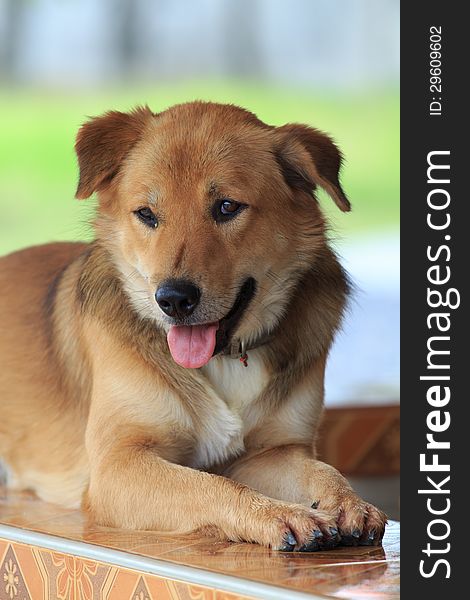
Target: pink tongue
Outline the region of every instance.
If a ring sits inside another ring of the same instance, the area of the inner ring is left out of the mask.
[[[176,363],[186,368],[199,368],[206,364],[212,358],[216,343],[216,334],[218,327],[218,322],[213,324],[189,326],[171,326],[167,336],[168,345],[172,356]]]

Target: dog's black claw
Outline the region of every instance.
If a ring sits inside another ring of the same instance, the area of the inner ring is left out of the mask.
[[[324,541],[323,546],[325,549],[329,549],[334,548],[339,545],[341,539],[337,528],[333,527],[332,527],[330,528],[329,529],[330,537],[326,538]]]
[[[368,537],[368,541],[374,541],[376,533],[374,531],[370,531],[372,532],[369,532]]]
[[[352,535],[355,538],[360,538],[361,536],[361,531],[357,528],[353,530]]]
[[[363,537],[362,537],[359,543],[362,546],[369,546],[374,545],[375,536],[375,532],[372,531]]]
[[[311,506],[312,509],[317,509],[319,505],[319,501],[314,501]]]
[[[321,547],[319,543],[315,540],[311,540],[311,541],[303,545],[299,548],[299,552],[312,552],[320,550]]]
[[[323,537],[323,533],[319,530],[314,530],[313,534],[316,539],[321,538]]]
[[[341,538],[341,545],[348,546],[356,546],[358,542],[357,543],[357,538],[352,536],[353,535],[342,535]]]
[[[312,552],[320,550],[324,546],[323,541],[323,533],[319,530],[314,530],[312,533],[312,538],[306,543],[301,546],[298,550],[301,552]]]
[[[382,537],[384,536],[375,530],[371,530],[373,531],[370,531],[366,539],[363,543],[366,545],[369,545],[380,546],[382,542]]]
[[[279,551],[288,552],[292,552],[297,543],[297,541],[295,537],[291,531],[288,531],[284,536],[283,541],[283,545],[278,548]]]
[[[284,540],[288,545],[295,546],[297,542],[296,538],[295,537],[292,533],[293,532],[288,532],[285,537]]]

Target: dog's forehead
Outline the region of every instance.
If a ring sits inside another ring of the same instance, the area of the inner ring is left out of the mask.
[[[271,128],[265,125],[253,114],[234,106],[205,103],[192,103],[172,108],[156,116],[149,125],[141,141],[136,148],[136,160],[134,164],[140,172],[145,171],[148,177],[167,185],[176,182],[181,185],[183,181],[209,181],[221,179],[228,182],[232,180],[241,183],[258,172],[261,179],[265,176],[267,165],[273,160],[270,133]]]
[[[201,158],[207,159],[211,157],[221,160],[236,156],[240,153],[256,149],[267,148],[269,128],[256,118],[252,113],[231,105],[220,105],[208,103],[192,103],[175,107],[158,115],[154,120],[152,129],[147,139],[152,144],[161,149],[166,159],[182,157],[194,160]]]
[[[226,127],[236,127],[242,125],[249,125],[263,129],[270,129],[270,127],[261,121],[256,115],[245,109],[231,104],[221,104],[209,102],[197,101],[174,106],[156,115],[156,120],[161,123],[171,123],[176,126],[206,127],[211,125],[223,128]]]

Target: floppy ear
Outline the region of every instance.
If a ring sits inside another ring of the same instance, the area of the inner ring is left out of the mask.
[[[123,160],[141,136],[148,120],[153,114],[148,107],[139,107],[128,113],[111,111],[92,119],[80,127],[76,140],[75,149],[78,159],[80,173],[78,186],[75,198],[82,199],[88,198],[93,192],[105,189],[117,173]]]
[[[342,156],[339,150],[332,140],[325,134],[313,128],[298,124],[289,124],[276,128],[275,133],[277,138],[276,151],[276,158],[280,166],[286,181],[291,187],[311,193],[318,185],[324,189],[342,211],[349,211],[351,207],[349,201],[341,187],[339,180],[339,173],[342,161]]]

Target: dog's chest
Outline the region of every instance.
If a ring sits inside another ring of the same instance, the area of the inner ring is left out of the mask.
[[[268,380],[268,372],[258,352],[251,351],[247,368],[240,361],[226,357],[216,357],[201,369],[204,376],[210,384],[207,397],[209,401],[207,408],[203,415],[199,410],[199,435],[192,462],[190,466],[197,468],[206,468],[217,464],[221,464],[240,454],[244,449],[244,436],[255,424],[256,419],[253,415],[257,412],[249,410],[265,386]]]
[[[205,376],[209,381],[216,392],[225,403],[229,409],[235,413],[243,420],[247,409],[260,394],[268,381],[268,373],[260,350],[251,350],[249,356],[246,368],[239,360],[224,356],[215,357],[202,369]]]
[[[223,463],[241,454],[244,449],[244,437],[256,424],[258,411],[249,410],[267,383],[269,376],[260,353],[255,350],[250,352],[247,368],[240,361],[227,357],[216,357],[200,370],[207,381],[207,404],[198,410],[198,440],[189,466],[200,469]]]

